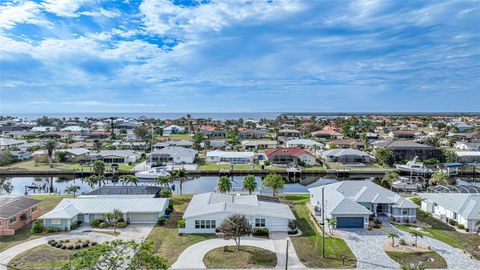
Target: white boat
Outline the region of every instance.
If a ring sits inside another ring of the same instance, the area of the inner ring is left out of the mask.
[[[407,164],[403,165],[396,165],[397,170],[410,173],[417,174],[423,174],[432,173],[432,170],[426,167],[425,166],[423,163],[417,163],[417,157],[416,157],[412,160],[407,162]]]
[[[157,168],[153,168],[147,171],[142,171],[135,173],[135,175],[138,179],[142,179],[155,180],[157,177],[162,176],[168,176],[171,174],[164,169],[165,168],[155,167]]]
[[[403,190],[414,191],[419,190],[422,188],[422,184],[418,181],[411,178],[405,177],[400,177],[400,179],[392,183],[392,188],[399,190]]]

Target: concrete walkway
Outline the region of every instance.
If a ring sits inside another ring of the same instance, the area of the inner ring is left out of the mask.
[[[285,268],[285,262],[286,258],[285,253],[286,253],[287,239],[289,243],[288,256],[288,269],[306,269],[306,266],[301,263],[296,253],[293,245],[287,233],[283,232],[273,232],[269,234],[272,240],[274,245],[277,258],[277,268]]]
[[[370,231],[359,229],[339,229],[337,230],[355,255],[357,259],[357,268],[366,269],[382,268],[397,269],[400,267],[398,263],[394,261],[384,252],[383,247],[385,243],[389,240],[387,236],[388,232],[395,232],[402,239],[409,241],[415,241],[407,232],[399,230],[390,224],[385,224],[386,229],[380,232]],[[454,248],[453,247],[435,239],[428,237],[418,238],[418,244],[428,246],[444,258],[449,269],[480,269],[480,262],[467,256],[462,250]]]
[[[57,240],[76,239],[89,240],[99,242],[111,241],[117,239],[126,240],[124,241],[134,240],[140,242],[146,238],[153,228],[153,224],[132,224],[122,229],[116,229],[121,234],[117,236],[99,232],[93,232],[91,227],[87,226],[83,226],[76,230],[64,233],[65,234],[54,234],[28,241],[21,243],[6,250],[0,253],[0,270],[6,270],[9,262],[20,253],[47,243],[52,239]]]

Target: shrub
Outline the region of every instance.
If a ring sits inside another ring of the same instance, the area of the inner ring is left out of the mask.
[[[267,160],[266,160],[262,163],[266,166],[269,166],[270,164],[271,163]]]
[[[117,228],[124,228],[128,225],[124,222],[118,222],[117,224]]]
[[[297,226],[296,225],[295,221],[294,220],[290,220],[288,224],[288,226],[291,230],[295,230]]]
[[[400,239],[399,242],[400,245],[406,245],[406,243],[405,239]]]
[[[268,228],[256,228],[255,230],[254,228],[252,235],[257,236],[267,236],[269,235],[269,231]]]
[[[449,224],[453,226],[457,225],[457,221],[456,221],[452,219],[451,218],[448,222]]]
[[[67,249],[68,248],[70,250],[71,250],[75,247],[72,245],[68,245]]]
[[[172,194],[172,192],[168,189],[162,189],[160,192],[160,197],[163,198],[170,198]]]
[[[50,246],[53,242],[54,242],[56,241],[52,239],[47,242]]]
[[[32,233],[40,233],[44,231],[44,229],[45,229],[43,224],[42,221],[38,220],[35,220],[33,223],[31,230]]]
[[[55,246],[56,248],[60,248],[62,245],[63,244],[57,243]]]
[[[73,224],[70,226],[70,230],[74,230],[78,228],[79,226],[77,224]]]
[[[49,245],[53,247],[56,246],[57,242],[54,240],[50,240],[49,243]]]
[[[185,228],[185,220],[183,219],[179,219],[181,220],[178,220],[177,228]]]
[[[421,198],[419,197],[415,197],[411,199],[412,202],[420,206],[421,204]]]
[[[91,227],[98,227],[99,225],[102,221],[98,220],[94,220],[90,222]]]
[[[459,224],[456,226],[460,229],[465,229],[465,226],[463,224]]]
[[[374,224],[382,224],[382,222],[380,220],[376,219],[372,222],[374,222]]]
[[[468,232],[470,231],[469,228],[465,228],[465,231]]]
[[[81,247],[81,245],[80,244],[76,244],[75,247],[75,249],[80,249]]]
[[[88,240],[85,240],[86,243],[90,243],[90,240],[86,239]]]
[[[62,244],[61,249],[67,249],[67,246],[65,245],[63,245]]]
[[[105,222],[101,222],[99,225],[100,228],[105,228],[110,227],[108,226],[110,225]]]
[[[45,232],[50,233],[59,232],[60,230],[59,228],[53,227],[47,227],[46,229],[45,227]]]
[[[166,220],[167,219],[163,216],[159,218],[157,222],[157,225],[161,226],[165,224]]]
[[[93,241],[94,242],[91,242],[92,247],[93,246],[97,245],[97,242]]]
[[[58,243],[64,243],[64,240],[59,240]]]
[[[83,242],[81,246],[83,247],[87,247],[90,245],[88,243],[84,242],[84,244]]]

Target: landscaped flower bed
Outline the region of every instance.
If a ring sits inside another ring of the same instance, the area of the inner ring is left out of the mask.
[[[55,247],[61,249],[67,249],[71,250],[75,249],[77,250],[82,248],[86,248],[90,246],[93,246],[97,244],[97,242],[88,240],[79,240],[81,239],[75,240],[53,240],[53,239],[48,241],[48,244],[53,247]]]

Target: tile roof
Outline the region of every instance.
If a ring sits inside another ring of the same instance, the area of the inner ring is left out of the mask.
[[[303,149],[293,148],[277,148],[279,149],[274,149],[266,150],[265,153],[267,156],[276,155],[289,155],[298,156],[306,154],[311,155],[313,155]]]

